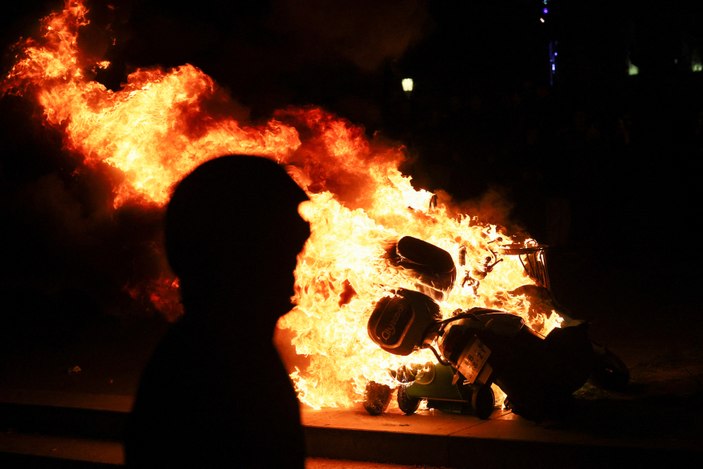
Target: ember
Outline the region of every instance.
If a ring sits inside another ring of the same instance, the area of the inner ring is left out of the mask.
[[[415,289],[418,266],[407,262],[416,244],[428,243],[448,253],[455,266],[424,282],[429,291],[443,291],[435,296],[443,313],[475,307],[505,309],[519,315],[536,332],[545,336],[565,319],[555,309],[533,307],[529,289],[518,290],[521,286],[541,284],[527,269],[523,258],[500,247],[534,246],[536,241],[517,237],[500,226],[483,222],[445,194],[418,189],[399,168],[406,159],[405,146],[367,137],[363,129],[318,107],[290,108],[277,111],[264,125],[252,125],[236,118],[236,104],[225,90],[195,66],[186,64],[169,70],[156,68],[136,70],[119,90],[111,91],[94,79],[96,69],[110,65],[102,60],[90,60],[79,46],[80,29],[89,24],[88,11],[82,0],[66,1],[65,8],[42,19],[41,36],[18,42],[16,61],[0,86],[1,93],[20,96],[39,105],[46,125],[61,130],[66,151],[81,158],[86,168],[106,167],[115,172],[111,189],[115,211],[126,204],[152,209],[164,206],[175,183],[198,164],[223,153],[243,152],[262,155],[291,166],[294,179],[311,197],[300,209],[313,231],[295,270],[297,306],[279,322],[279,329],[291,335],[291,345],[305,365],[291,364],[291,373],[301,402],[313,408],[356,406],[362,402],[369,382],[392,387],[396,385],[387,370],[403,368],[409,358],[388,354],[368,338],[367,322],[377,300],[398,288]],[[163,313],[178,311],[177,279],[164,267],[148,284],[129,287],[134,296],[146,296]],[[427,350],[414,353],[411,362],[434,361],[433,355]],[[442,258],[429,260],[442,266],[449,265]],[[388,255],[388,247],[395,244],[395,255]]]

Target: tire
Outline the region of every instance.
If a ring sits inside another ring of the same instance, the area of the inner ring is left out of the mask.
[[[488,419],[493,412],[495,407],[495,399],[493,391],[489,385],[483,385],[474,390],[471,397],[471,402],[475,415],[481,419]]]
[[[412,415],[418,410],[421,400],[420,398],[416,398],[408,395],[406,386],[399,386],[397,393],[397,399],[398,405],[400,409],[404,414],[408,415]]]

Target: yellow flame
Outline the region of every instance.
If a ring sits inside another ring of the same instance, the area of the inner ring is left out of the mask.
[[[496,246],[511,237],[498,226],[485,224],[432,193],[414,188],[411,179],[398,169],[405,158],[403,145],[394,146],[367,139],[363,129],[316,107],[280,110],[265,125],[249,126],[220,110],[236,108],[230,96],[198,68],[187,64],[170,70],[142,69],[131,74],[122,89],[114,92],[88,77],[86,71],[107,63],[86,64],[77,39],[81,27],[88,25],[87,10],[81,0],[69,0],[63,9],[42,19],[42,37],[23,41],[15,64],[0,85],[1,94],[17,94],[33,100],[42,108],[46,123],[63,130],[66,149],[83,157],[86,165],[109,165],[118,173],[113,189],[115,209],[128,202],[163,206],[167,201],[174,183],[200,163],[221,154],[242,152],[266,156],[291,166],[291,174],[311,198],[300,210],[310,222],[312,233],[295,268],[297,306],[279,322],[279,330],[288,331],[296,354],[307,362],[291,371],[301,402],[314,408],[352,406],[360,401],[369,380],[394,385],[387,371],[409,361],[424,363],[435,358],[427,350],[401,358],[386,353],[371,341],[366,330],[367,319],[376,302],[394,288],[418,289],[417,280],[406,271],[390,265],[384,253],[387,245],[406,235],[419,238],[450,252],[457,268],[457,282],[440,303],[444,314],[476,306],[503,308],[523,316],[536,331],[545,334],[562,321],[556,311],[536,311],[527,296],[509,293],[519,287],[536,283],[525,270],[518,256],[503,255]],[[151,296],[158,307],[168,310],[168,291],[177,291],[177,281],[170,277],[155,280]]]

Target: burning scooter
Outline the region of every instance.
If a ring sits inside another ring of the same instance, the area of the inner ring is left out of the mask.
[[[544,337],[532,330],[519,315],[500,310],[476,307],[464,310],[456,310],[449,318],[443,319],[438,303],[427,294],[416,290],[399,289],[378,301],[368,321],[368,332],[371,339],[384,350],[395,355],[408,355],[419,349],[430,348],[439,363],[408,367],[390,372],[399,381],[398,400],[400,409],[407,414],[415,412],[421,400],[426,399],[429,407],[444,409],[449,402],[458,403],[480,418],[489,418],[495,402],[491,386],[495,383],[507,396],[505,405],[518,415],[537,421],[556,416],[567,408],[573,394],[590,379],[605,388],[622,388],[630,378],[627,367],[610,351],[593,343],[589,338],[587,323],[573,320],[566,327],[556,328]],[[433,251],[433,255],[420,257],[438,259],[437,247],[414,240],[414,247]],[[449,272],[448,264],[444,263],[441,271]]]

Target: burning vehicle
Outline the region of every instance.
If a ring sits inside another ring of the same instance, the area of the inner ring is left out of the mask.
[[[436,300],[424,292],[400,288],[377,302],[369,318],[368,331],[370,338],[384,350],[392,354],[406,356],[425,347],[433,352],[437,362],[404,367],[390,372],[398,382],[397,395],[399,408],[406,414],[414,413],[425,398],[428,407],[474,414],[483,419],[490,417],[495,403],[492,385],[496,385],[507,397],[504,405],[517,414],[529,419],[538,420],[555,416],[567,406],[572,395],[590,379],[606,388],[623,388],[629,379],[628,368],[612,352],[591,342],[586,322],[573,320],[563,327],[554,328],[544,337],[531,329],[519,315],[505,311],[480,307],[456,310],[445,319]],[[395,254],[403,259],[399,264],[418,272],[418,285],[439,300],[452,285],[455,270],[449,263],[451,256],[437,247],[416,239],[404,237],[397,244]],[[542,276],[542,283],[549,284],[543,257],[535,261],[534,254],[544,252],[534,243],[528,243],[527,254],[533,258],[529,268]],[[367,393],[366,410],[377,415],[384,405],[383,397],[379,403],[373,385]],[[504,252],[515,252],[516,246],[510,246]]]

